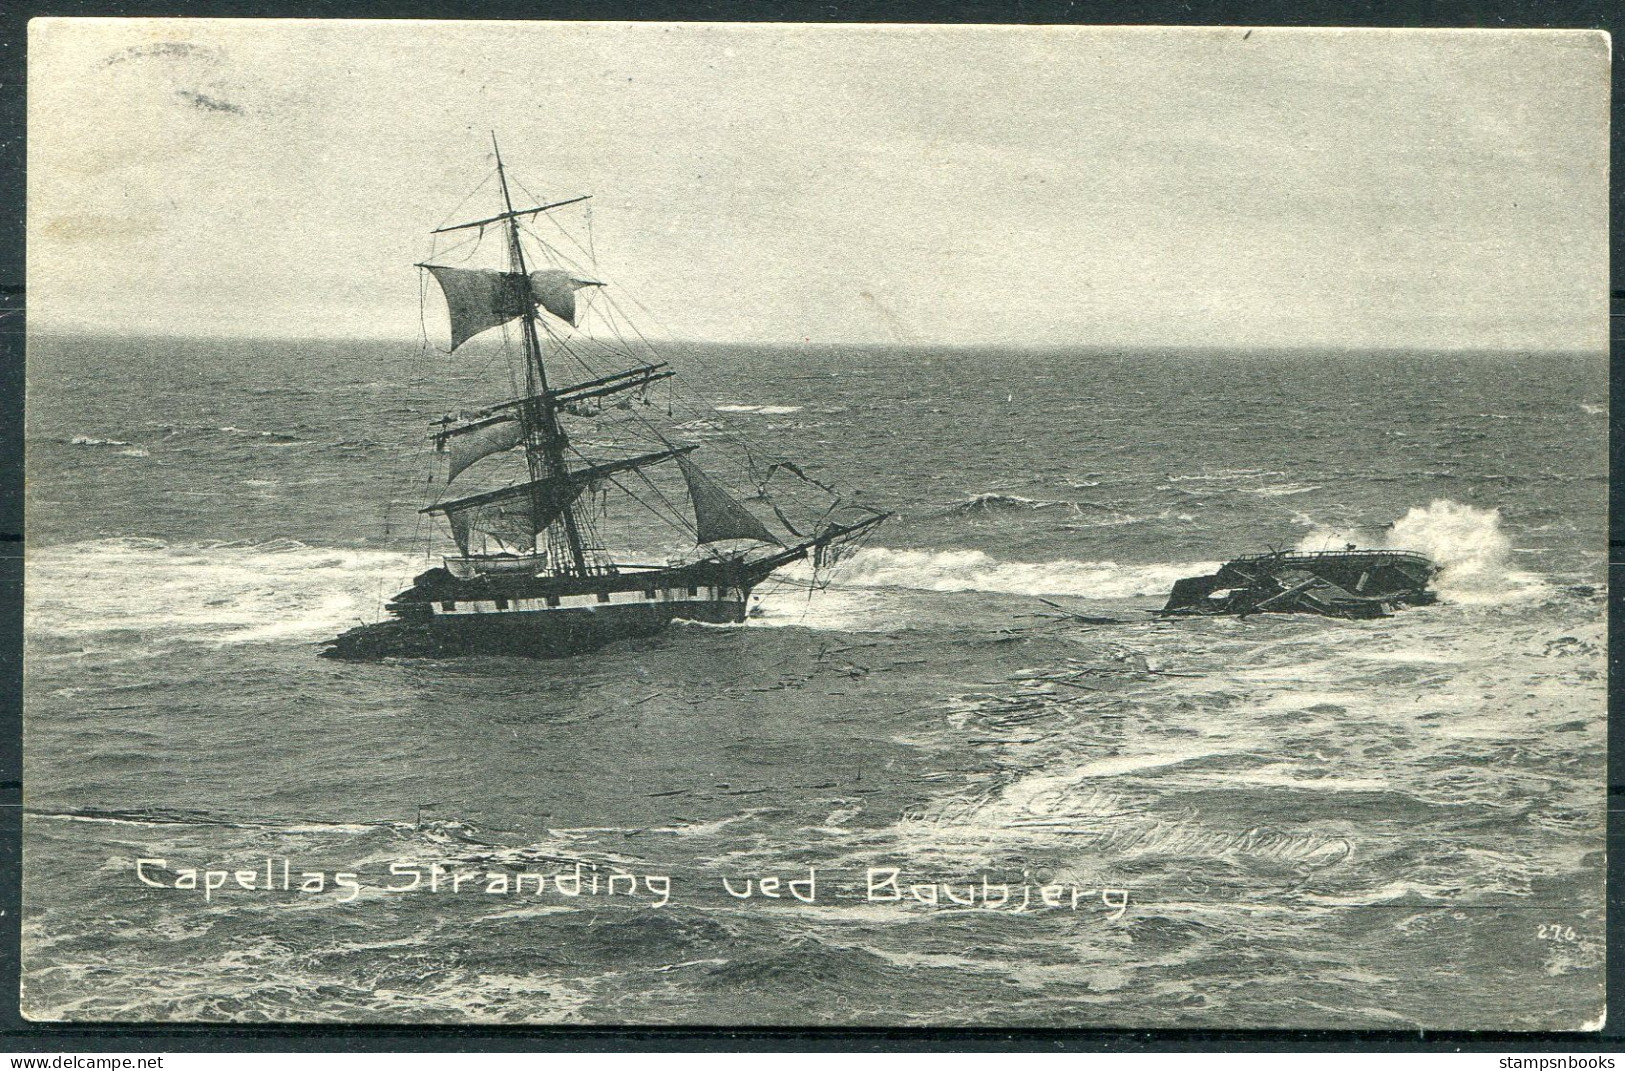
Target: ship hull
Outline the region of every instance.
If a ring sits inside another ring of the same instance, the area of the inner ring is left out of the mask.
[[[535,658],[562,658],[591,652],[614,642],[657,634],[675,620],[684,619],[719,624],[741,623],[746,617],[746,603],[717,601],[683,606],[637,606],[521,612],[503,615],[471,615],[427,622],[395,620],[355,629],[332,641],[324,656],[352,660],[371,660],[394,657],[432,657],[503,656]]]
[[[441,568],[424,574],[390,603],[391,620],[357,627],[326,643],[323,656],[348,660],[372,660],[401,657],[458,657],[475,655],[558,658],[586,653],[618,641],[658,634],[676,619],[731,625],[745,621],[752,589],[760,577],[736,563],[707,562],[684,568],[584,578],[507,576],[497,573],[464,580]]]
[[[677,619],[732,625],[746,620],[753,589],[782,567],[810,557],[818,569],[828,562],[825,549],[860,537],[891,516],[881,513],[856,523],[826,526],[815,538],[756,557],[717,557],[663,566],[614,565],[586,575],[539,574],[527,568],[530,558],[457,558],[417,576],[412,585],[387,604],[390,619],[357,627],[323,644],[323,657],[360,661],[415,657],[438,658],[472,655],[503,655],[542,658],[566,657],[593,651],[613,642],[657,634]]]

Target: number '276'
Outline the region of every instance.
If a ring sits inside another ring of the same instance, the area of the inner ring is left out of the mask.
[[[1560,924],[1540,924],[1537,928],[1537,938],[1543,940],[1573,942],[1577,940],[1577,936],[1573,927]]]

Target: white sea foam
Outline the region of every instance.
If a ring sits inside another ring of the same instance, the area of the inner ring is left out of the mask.
[[[393,551],[309,547],[296,541],[172,545],[152,539],[108,539],[31,549],[27,558],[28,628],[36,634],[69,637],[128,630],[193,641],[231,643],[313,639],[380,616],[381,604],[425,564],[419,559]],[[1214,571],[1218,562],[1124,563],[1067,559],[1035,562],[1001,560],[981,551],[866,547],[842,563],[826,592],[765,591],[759,623],[842,629],[899,627],[908,618],[909,603],[885,592],[972,592],[1107,599],[1164,596],[1179,578]],[[1426,554],[1444,567],[1437,586],[1447,601],[1491,603],[1530,597],[1546,589],[1537,577],[1510,569],[1510,546],[1499,526],[1499,513],[1442,500],[1412,511],[1395,524],[1385,543]],[[1327,532],[1307,540],[1321,546]]]
[[[154,539],[119,538],[30,549],[27,557],[28,629],[36,635],[75,638],[126,630],[181,641],[216,643],[304,641],[333,634],[361,621],[379,619],[381,604],[424,566],[423,560],[393,551],[321,548],[286,539],[257,543],[170,544]],[[1213,563],[1122,565],[1112,562],[1006,562],[979,551],[896,550],[876,547],[861,549],[836,572],[834,585],[824,591],[764,590],[757,624],[850,630],[900,627],[908,622],[909,603],[885,592],[899,589],[941,593],[979,591],[1026,595],[1064,595],[1106,599],[1165,594],[1178,577],[1215,568]]]
[[[1511,543],[1501,528],[1499,509],[1485,510],[1441,499],[1424,508],[1413,508],[1393,525],[1387,540],[1392,547],[1416,550],[1432,559],[1443,568],[1437,584],[1440,591],[1455,596],[1493,596],[1506,593],[1518,586],[1515,573],[1509,568]]]
[[[881,593],[847,590],[834,586],[823,590],[786,587],[765,591],[761,594],[749,623],[753,627],[794,627],[841,631],[882,631],[907,626],[907,608],[885,600]]]
[[[1501,526],[1500,509],[1483,509],[1439,498],[1425,507],[1414,507],[1390,526],[1380,539],[1372,543],[1369,530],[1362,532],[1317,526],[1297,545],[1300,550],[1317,551],[1349,545],[1412,551],[1427,556],[1442,568],[1434,586],[1445,601],[1460,603],[1499,603],[1537,597],[1547,588],[1539,576],[1511,568],[1512,545]]]
[[[151,539],[108,539],[30,549],[26,557],[28,630],[41,634],[70,638],[116,630],[135,630],[188,640],[227,643],[313,638],[339,631],[363,618],[376,619],[381,594],[392,594],[412,572],[417,560],[396,552],[313,548],[289,539],[259,544],[226,543],[174,545]]]
[[[727,404],[720,404],[713,407],[715,411],[734,413],[751,413],[765,415],[786,415],[802,411],[802,406],[770,405]]]
[[[1218,563],[1190,563],[1120,564],[1110,561],[1065,560],[1042,562],[1001,561],[981,551],[895,550],[881,546],[862,549],[843,564],[835,579],[843,587],[900,588],[942,592],[979,591],[1026,595],[1063,595],[1105,599],[1165,595],[1179,578],[1216,569]]]

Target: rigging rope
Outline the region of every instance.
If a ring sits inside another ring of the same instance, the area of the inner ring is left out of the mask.
[[[700,346],[673,346],[693,373],[687,382],[667,377],[666,416],[685,419],[675,428],[686,440],[720,443],[738,450],[742,460],[723,451],[709,454],[708,470],[724,460],[737,467],[741,479],[735,486],[752,487],[794,538],[805,539],[768,488],[775,475],[785,471],[831,498],[811,529],[815,532],[852,498],[833,485],[808,477],[796,463],[772,453],[758,458],[759,446],[744,438],[713,403],[730,377],[701,356]],[[646,334],[616,291],[592,286],[580,292],[578,322],[599,321],[611,338],[597,337],[580,328],[573,334],[545,317],[539,317],[555,369],[561,360],[582,369],[589,379],[603,378],[610,361],[623,370],[625,361],[659,363],[670,357]],[[637,400],[626,398],[607,409],[601,396],[585,412],[561,409],[561,414],[594,420],[596,430],[585,437],[588,443],[625,450],[624,440],[670,446],[663,431],[638,411],[649,406],[649,382],[639,385]],[[548,266],[595,277],[597,262],[590,204],[584,204],[586,245],[556,217],[541,213],[588,262],[589,268],[539,234],[532,220],[514,219],[515,230],[530,239]],[[659,502],[658,506],[633,493],[619,480],[608,481],[663,522],[697,536],[693,523],[643,471],[633,471]],[[502,344],[475,369],[475,376],[484,374],[499,356],[507,363],[512,396],[521,395],[510,322],[502,323]],[[431,257],[444,262],[454,253],[467,249],[459,264],[473,259],[486,232],[483,228],[436,251],[431,241]],[[578,532],[590,545],[595,566],[604,564],[599,528],[590,505],[577,516]],[[562,521],[549,526],[546,545],[557,561],[569,554]],[[425,314],[427,273],[420,273],[420,364],[426,358],[429,345]],[[629,292],[623,296],[670,340],[671,332],[647,306]],[[455,215],[498,174],[494,167],[448,216]],[[544,203],[510,174],[509,180],[537,204]],[[570,452],[589,464],[593,462],[572,443]],[[790,497],[798,512],[809,506]],[[419,530],[427,518],[418,514]],[[425,550],[432,544],[433,525]]]

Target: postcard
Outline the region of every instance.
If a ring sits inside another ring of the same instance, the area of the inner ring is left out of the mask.
[[[1408,30],[41,18],[30,24],[23,1013],[32,1021],[1599,1030],[1604,1008],[1609,47],[1601,31]]]

